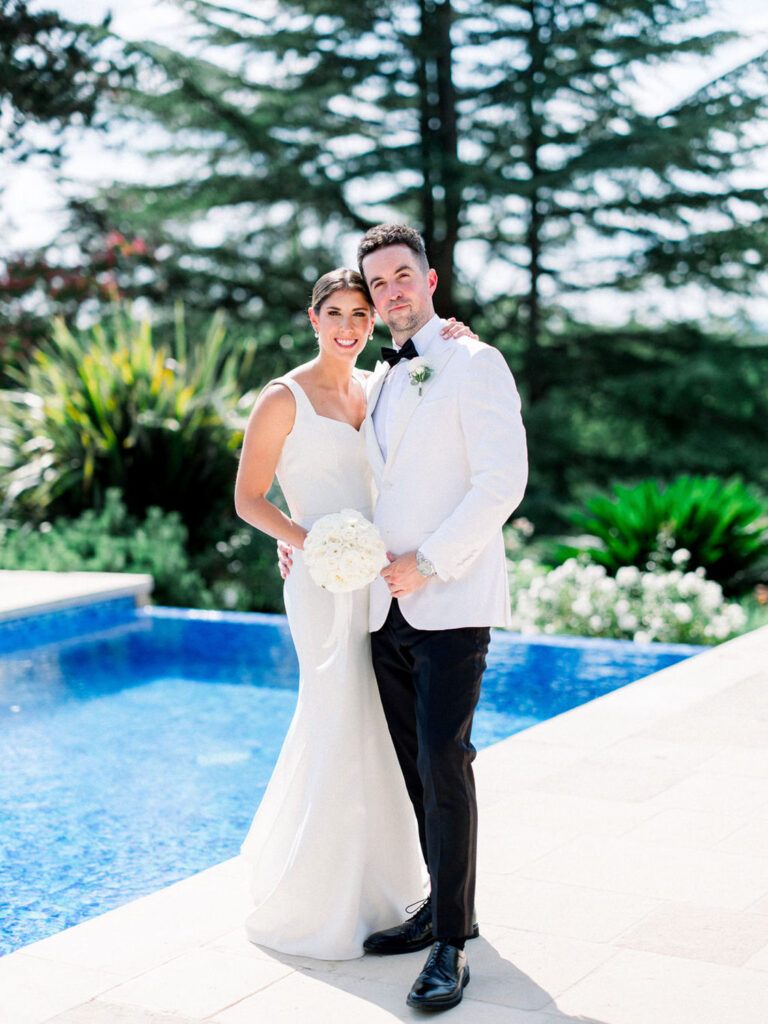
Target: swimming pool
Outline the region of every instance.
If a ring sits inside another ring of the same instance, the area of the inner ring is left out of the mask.
[[[297,666],[285,620],[279,616],[199,612],[161,608],[135,609],[130,598],[0,623],[0,893],[0,954],[138,897],[236,854],[271,772],[296,702]],[[619,641],[587,641],[576,638],[526,638],[495,631],[473,738],[479,748],[696,653],[698,648],[674,645],[637,646]]]

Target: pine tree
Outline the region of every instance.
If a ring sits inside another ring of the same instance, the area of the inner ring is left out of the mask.
[[[748,129],[765,110],[765,57],[731,71],[659,114],[643,113],[634,98],[640,73],[684,54],[707,56],[729,38],[723,33],[698,34],[696,22],[708,11],[708,0],[523,0],[361,0],[353,5],[336,0],[295,0],[246,6],[242,12],[208,0],[186,4],[197,16],[207,48],[195,58],[149,43],[139,48],[163,88],[133,90],[127,107],[169,128],[183,173],[163,187],[122,193],[126,212],[148,224],[173,224],[177,247],[183,248],[194,284],[236,308],[243,265],[254,260],[245,290],[266,297],[294,260],[327,266],[337,258],[344,232],[360,230],[384,216],[405,217],[422,230],[439,274],[444,307],[453,309],[463,293],[453,285],[460,238],[484,242],[488,260],[519,267],[528,284],[517,290],[525,308],[528,385],[535,396],[547,383],[536,352],[543,332],[542,289],[557,296],[595,287],[638,289],[650,280],[673,288],[694,279],[725,290],[744,288],[765,265],[764,190],[734,185],[731,174],[750,158]],[[177,225],[206,216],[211,209],[232,215],[221,244],[182,246]]]
[[[52,10],[31,11],[26,0],[0,0],[0,154],[12,155],[15,160],[25,160],[35,152],[56,160],[61,157],[62,131],[73,123],[92,124],[101,92],[117,85],[119,80],[116,68],[99,49],[99,44],[106,38],[109,19],[99,26],[68,21]],[[33,126],[45,125],[48,135],[43,142],[42,135],[33,136],[29,129]]]
[[[695,22],[709,11],[705,0],[612,0],[606,3],[526,0],[515,4],[486,3],[472,6],[488,16],[488,30],[473,41],[489,48],[488,79],[473,92],[474,112],[468,136],[480,141],[475,162],[481,170],[476,202],[496,209],[485,234],[491,252],[527,273],[527,285],[523,303],[525,347],[524,373],[529,399],[534,402],[548,390],[548,368],[545,294],[565,296],[598,288],[627,291],[650,285],[675,288],[697,280],[712,289],[745,290],[768,257],[763,188],[736,186],[733,173],[752,158],[749,130],[765,110],[766,54],[720,77],[658,114],[645,114],[634,99],[640,74],[682,55],[708,55],[729,38],[724,33],[697,34]],[[513,115],[499,124],[501,110]]]
[[[237,9],[212,0],[188,0],[200,27],[200,48],[195,54],[148,43],[133,48],[145,76],[124,98],[124,114],[169,133],[155,154],[166,180],[148,187],[113,189],[80,211],[84,221],[146,237],[155,251],[168,254],[154,294],[225,309],[256,327],[263,351],[282,351],[287,365],[309,351],[304,313],[311,279],[352,255],[354,235],[381,219],[403,219],[422,230],[439,277],[438,312],[458,314],[485,330],[519,371],[534,462],[542,467],[554,419],[576,416],[585,396],[575,387],[577,363],[591,359],[587,344],[604,353],[594,330],[570,328],[582,294],[598,290],[608,304],[625,292],[641,311],[646,288],[675,290],[696,281],[708,290],[745,294],[765,269],[768,250],[764,189],[743,181],[761,141],[753,128],[766,111],[766,55],[759,56],[653,113],[642,100],[643,81],[673,60],[708,57],[731,36],[700,30],[711,0],[355,0],[265,0]],[[548,473],[533,484],[557,502],[557,476],[569,459],[566,437]],[[479,270],[461,253],[464,242],[483,254]],[[629,332],[615,332],[617,349],[632,345]]]

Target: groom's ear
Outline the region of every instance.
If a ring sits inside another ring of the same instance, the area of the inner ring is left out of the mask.
[[[429,293],[431,296],[434,292],[437,284],[438,279],[436,271],[430,267],[427,273],[427,278],[429,286]]]

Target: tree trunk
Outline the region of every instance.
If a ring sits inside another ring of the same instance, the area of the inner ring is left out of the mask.
[[[540,340],[540,293],[542,230],[544,221],[537,184],[540,172],[539,151],[543,140],[542,129],[543,121],[536,104],[536,78],[544,69],[544,48],[541,40],[539,23],[537,19],[539,7],[537,0],[530,0],[527,6],[531,21],[529,33],[530,64],[526,80],[527,87],[525,96],[526,124],[525,154],[531,183],[528,201],[528,221],[526,229],[526,243],[529,255],[529,288],[525,303],[527,314],[525,326],[524,375],[529,404],[534,404],[544,393],[544,368]]]
[[[453,62],[451,37],[452,9],[450,0],[420,0],[421,25],[419,54],[417,58],[421,108],[421,148],[423,164],[422,209],[423,232],[431,264],[437,272],[439,284],[435,297],[436,310],[442,315],[454,315],[454,257],[457,240],[461,206],[461,184],[459,172],[455,90],[452,75]]]

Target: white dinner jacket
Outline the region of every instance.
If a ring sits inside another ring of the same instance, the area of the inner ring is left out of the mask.
[[[371,417],[389,366],[380,362],[367,382],[367,412],[363,428],[377,492],[374,518],[388,551],[398,555],[418,549],[433,563],[438,573],[417,591],[398,601],[405,619],[416,628],[431,630],[472,626],[509,626],[511,617],[502,526],[521,501],[527,480],[527,458],[525,433],[520,414],[520,399],[511,373],[499,351],[476,340],[435,338],[430,345],[428,360],[432,373],[421,389],[409,383],[398,402],[385,463]],[[370,586],[370,630],[378,630],[386,618],[392,597],[380,576]],[[435,332],[445,323],[434,318]]]

